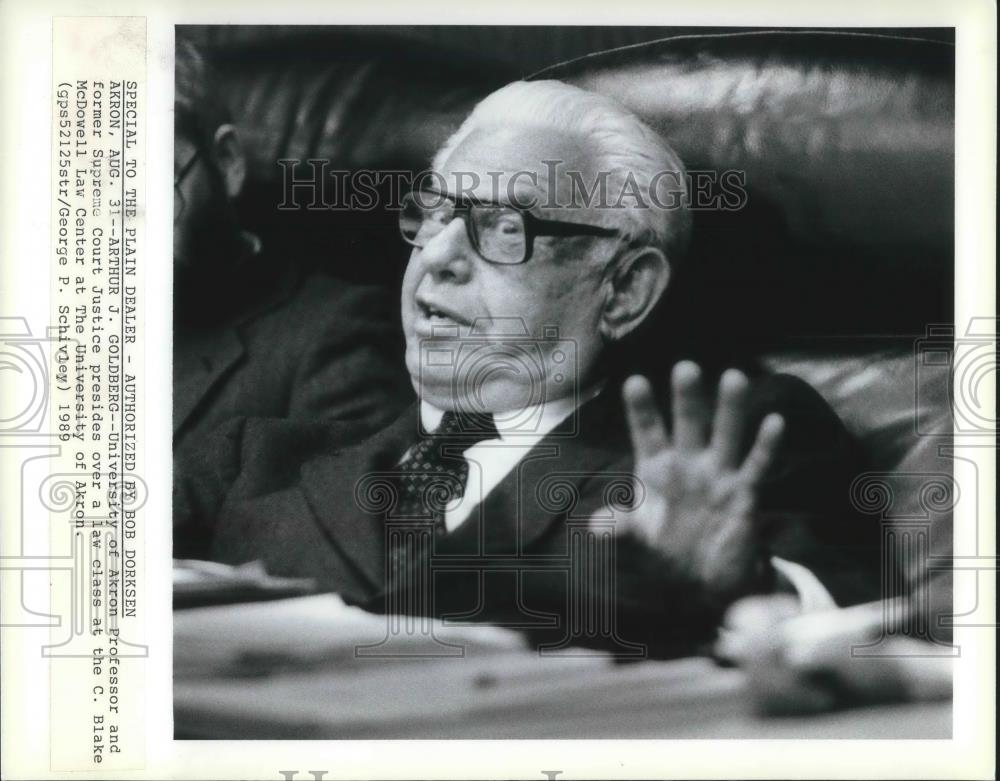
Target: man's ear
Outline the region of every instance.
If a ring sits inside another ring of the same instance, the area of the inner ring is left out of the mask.
[[[230,124],[223,124],[216,129],[213,139],[213,156],[223,181],[226,192],[230,199],[234,199],[241,193],[246,177],[247,169],[246,158],[235,127]]]
[[[630,251],[615,264],[606,281],[608,295],[600,323],[601,333],[607,341],[618,341],[634,330],[644,321],[664,293],[670,278],[670,264],[661,250],[648,246]]]

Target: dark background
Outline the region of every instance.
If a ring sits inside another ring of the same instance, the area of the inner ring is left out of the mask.
[[[738,212],[698,211],[691,255],[674,279],[648,342],[636,351],[663,366],[662,344],[680,344],[693,354],[715,353],[721,363],[740,355],[808,352],[816,357],[910,352],[929,325],[953,321],[954,233],[954,31],[950,29],[776,29],[752,28],[379,26],[375,27],[215,26],[177,28],[177,35],[195,40],[214,63],[250,153],[253,177],[241,205],[247,224],[261,234],[271,253],[287,262],[316,267],[345,281],[382,284],[395,296],[409,250],[398,237],[395,213],[382,207],[367,211],[280,211],[280,158],[329,160],[330,169],[423,170],[437,147],[485,94],[509,81],[541,73],[611,93],[666,135],[691,170],[746,170],[749,201]]]

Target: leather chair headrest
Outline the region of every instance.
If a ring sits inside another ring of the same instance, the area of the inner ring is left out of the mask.
[[[954,47],[944,42],[852,33],[796,32],[757,32],[676,37],[588,56],[544,70],[532,78],[558,78],[616,98],[668,138],[690,170],[745,170],[751,196],[778,207],[788,240],[816,247],[915,249],[923,259],[950,257],[952,251],[954,152]]]
[[[948,42],[844,32],[778,31],[675,37],[591,55],[545,69],[531,78],[557,78],[618,99],[669,140],[691,171],[745,171],[746,206],[737,212],[696,211],[693,267],[705,293],[715,290],[719,306],[712,312],[781,336],[922,333],[927,323],[950,320],[954,237],[954,46]],[[683,315],[682,322],[697,323],[697,311]]]

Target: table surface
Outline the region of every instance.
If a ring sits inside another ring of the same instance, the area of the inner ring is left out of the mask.
[[[865,707],[807,716],[768,718],[756,713],[744,673],[703,658],[622,663],[595,654],[543,657],[525,648],[519,634],[490,626],[447,626],[418,619],[389,628],[386,619],[347,606],[332,594],[266,602],[175,610],[174,688],[175,732],[178,739],[333,739],[464,738],[468,739],[641,738],[946,738],[951,736],[951,705],[947,702]]]

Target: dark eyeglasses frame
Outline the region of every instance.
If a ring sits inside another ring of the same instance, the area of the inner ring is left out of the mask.
[[[181,185],[193,169],[195,165],[202,156],[202,151],[200,147],[196,147],[194,152],[175,177],[174,182],[174,194],[175,200],[179,205],[175,210],[174,221],[183,213],[186,203],[180,188]]]
[[[450,201],[454,208],[452,219],[456,217],[464,217],[466,232],[472,246],[484,261],[497,265],[522,265],[532,257],[534,238],[540,236],[562,236],[585,235],[610,237],[623,235],[619,230],[591,224],[552,220],[541,218],[524,208],[512,204],[474,199],[460,198],[428,188],[422,188],[405,194],[400,214],[399,228],[403,239],[412,246],[422,249],[425,245],[410,239],[403,232],[402,217],[407,199],[413,199],[420,195],[426,195]],[[468,218],[471,210],[476,207],[485,208],[505,208],[518,212],[522,217],[525,228],[525,254],[522,260],[508,263],[489,259],[485,257],[480,249],[478,238],[473,220]]]

